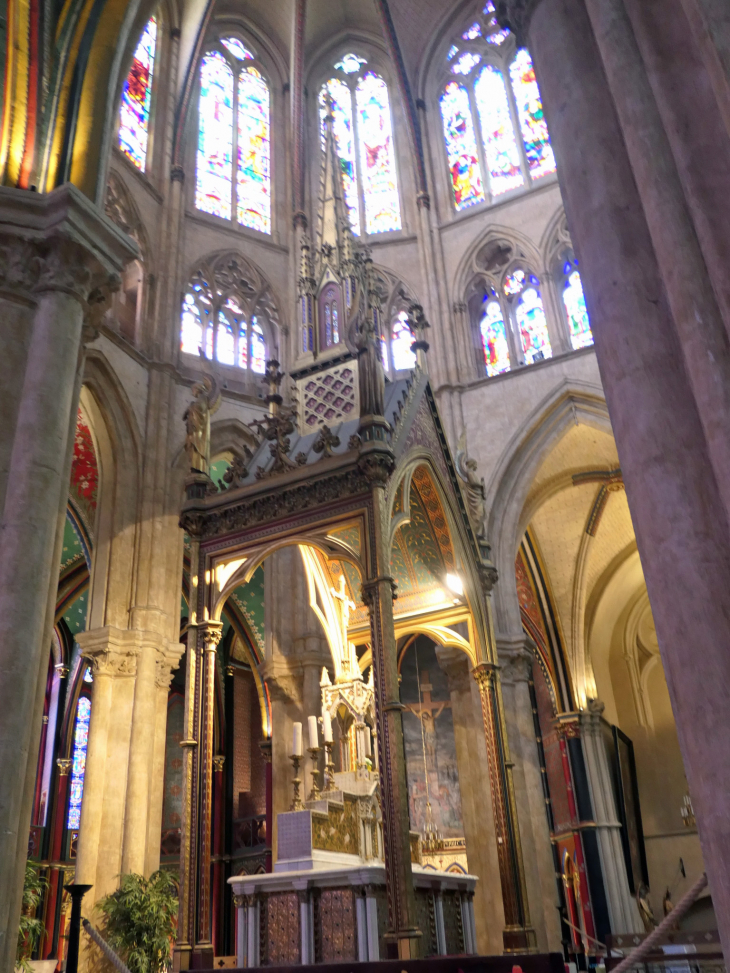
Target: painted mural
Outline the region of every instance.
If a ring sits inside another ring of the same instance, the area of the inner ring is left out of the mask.
[[[456,838],[464,835],[451,703],[446,674],[439,667],[433,642],[421,635],[406,651],[401,664],[401,701],[407,706],[403,716],[404,743],[408,784],[411,829],[424,833],[428,800],[431,804],[433,822],[443,838]],[[426,769],[424,774],[424,756]]]

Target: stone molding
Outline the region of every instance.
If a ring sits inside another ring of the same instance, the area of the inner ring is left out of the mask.
[[[137,675],[137,659],[144,646],[152,646],[157,654],[155,684],[160,688],[166,684],[168,688],[172,670],[179,660],[185,647],[177,643],[170,643],[157,633],[137,630],[122,630],[110,626],[77,634],[76,640],[82,650],[82,655],[91,663],[94,675],[102,675],[130,677]]]
[[[70,294],[85,306],[85,340],[93,340],[112,294],[120,285],[120,272],[128,262],[138,256],[138,246],[74,186],[67,184],[45,194],[0,186],[0,288],[32,304],[39,294],[50,291]]]
[[[292,702],[298,704],[302,702],[304,668],[299,661],[292,663],[282,658],[267,660],[259,666],[259,672],[268,688],[271,701],[287,703]]]

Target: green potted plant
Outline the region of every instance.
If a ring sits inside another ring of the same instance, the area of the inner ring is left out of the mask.
[[[109,945],[120,957],[132,973],[162,973],[169,968],[176,926],[178,902],[176,881],[169,873],[161,870],[152,874],[148,880],[137,874],[128,874],[121,876],[119,888],[99,901],[97,907],[104,917],[103,935]]]
[[[40,943],[45,932],[45,928],[42,919],[36,917],[35,913],[42,900],[44,892],[48,884],[46,880],[40,876],[39,871],[30,861],[26,865],[22,899],[22,907],[17,940],[16,969],[21,970],[25,973],[33,973],[32,962],[30,958]]]

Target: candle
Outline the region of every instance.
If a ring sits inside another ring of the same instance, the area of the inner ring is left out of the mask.
[[[292,755],[295,756],[301,757],[303,752],[302,749],[302,724],[296,721],[293,725],[293,734]]]
[[[308,717],[309,740],[310,749],[318,748],[318,738],[317,717],[312,715]]]
[[[325,744],[332,744],[333,739],[331,719],[329,711],[325,709],[323,712],[323,736]]]
[[[371,739],[369,726],[366,725],[364,730],[365,750],[365,757],[370,758],[372,754],[371,745]]]

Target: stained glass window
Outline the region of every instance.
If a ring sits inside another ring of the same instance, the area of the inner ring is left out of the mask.
[[[494,298],[487,298],[485,302],[484,311],[480,324],[480,329],[487,376],[493,376],[508,371],[510,367],[509,349],[503,313],[499,301]]]
[[[463,33],[462,38],[464,40],[472,40],[476,38],[481,36],[481,27],[479,23],[475,22]]]
[[[503,287],[506,295],[511,296],[518,294],[523,290],[526,279],[525,271],[520,268],[518,268],[506,276]]]
[[[407,315],[406,311],[401,311],[396,318],[392,327],[391,350],[393,366],[394,370],[409,370],[414,368],[416,364],[416,354],[410,349],[415,339],[407,323]]]
[[[456,209],[460,210],[484,200],[484,195],[473,122],[467,89],[455,82],[449,82],[440,98],[440,106],[452,187]]]
[[[242,70],[239,76],[238,95],[238,178],[237,218],[239,223],[265,233],[271,233],[270,167],[269,100],[269,87],[254,66]]]
[[[447,59],[451,61],[456,54],[457,54],[459,49],[456,45],[452,45],[447,54]]]
[[[555,172],[556,167],[540,95],[531,58],[527,50],[520,48],[510,66],[510,73],[525,150],[530,171],[533,179]]]
[[[523,185],[524,181],[503,75],[498,69],[488,64],[480,72],[474,87],[474,91],[480,122],[486,162],[488,167],[491,193],[495,196]]]
[[[351,53],[348,53],[338,62],[334,64],[335,69],[340,70],[347,74],[357,73],[360,69],[361,66],[367,64],[366,59],[357,56]]]
[[[497,46],[501,46],[510,34],[509,30],[500,28],[496,18],[496,11],[493,3],[489,0],[483,9],[483,14],[487,20],[485,38],[488,42]]]
[[[139,43],[135,51],[131,67],[122,91],[118,140],[120,150],[143,172],[145,168],[149,139],[149,128],[154,64],[157,34],[157,23],[154,17],[148,21]]]
[[[199,124],[196,183],[196,205],[199,209],[225,219],[231,219],[233,209],[238,223],[264,233],[271,233],[270,110],[270,94],[268,86],[257,67],[244,64],[255,56],[235,37],[221,38],[220,44],[236,59],[236,79],[234,84],[234,72],[224,54],[218,51],[209,52],[202,58],[200,79]],[[234,143],[236,147],[235,180],[233,170]]]
[[[86,696],[81,696],[78,702],[74,732],[67,826],[68,830],[78,830],[80,826],[80,817],[84,783],[91,707],[91,700]]]
[[[201,85],[199,107],[199,125],[197,161],[196,205],[198,209],[226,219],[231,219],[233,132],[233,73],[222,54],[213,52],[203,56],[201,68]]]
[[[239,60],[252,59],[253,55],[243,44],[241,41],[234,37],[230,37],[226,38],[222,38],[221,41],[222,45]]]
[[[251,368],[255,373],[263,374],[265,370],[266,353],[263,333],[254,316],[252,323],[251,346]]]
[[[320,93],[320,114],[322,129],[322,136],[324,140],[324,121],[326,116],[325,97],[328,92],[332,100],[333,130],[342,172],[343,186],[351,228],[355,235],[360,235],[359,201],[355,168],[355,148],[353,124],[352,99],[350,90],[343,80],[330,79],[323,87]]]
[[[392,124],[387,87],[384,81],[372,72],[367,72],[359,82],[356,91],[356,101],[358,113],[358,135],[362,184],[364,197],[366,230],[369,234],[401,229],[401,223],[392,132]]]
[[[451,69],[453,74],[468,75],[474,67],[480,63],[482,59],[480,55],[473,52],[465,52],[453,65]]]
[[[579,272],[569,260],[564,269],[566,280],[563,290],[563,301],[568,319],[572,348],[577,349],[594,344],[580,276]]]
[[[189,354],[198,355],[202,342],[202,330],[199,310],[192,295],[188,293],[183,300],[181,328],[181,345],[182,351]]]
[[[544,308],[539,288],[539,280],[533,275],[525,276],[522,271],[524,284],[514,293],[519,294],[515,307],[515,318],[519,332],[521,345],[526,364],[531,364],[536,361],[550,358],[552,354]],[[507,287],[505,282],[505,292]]]

